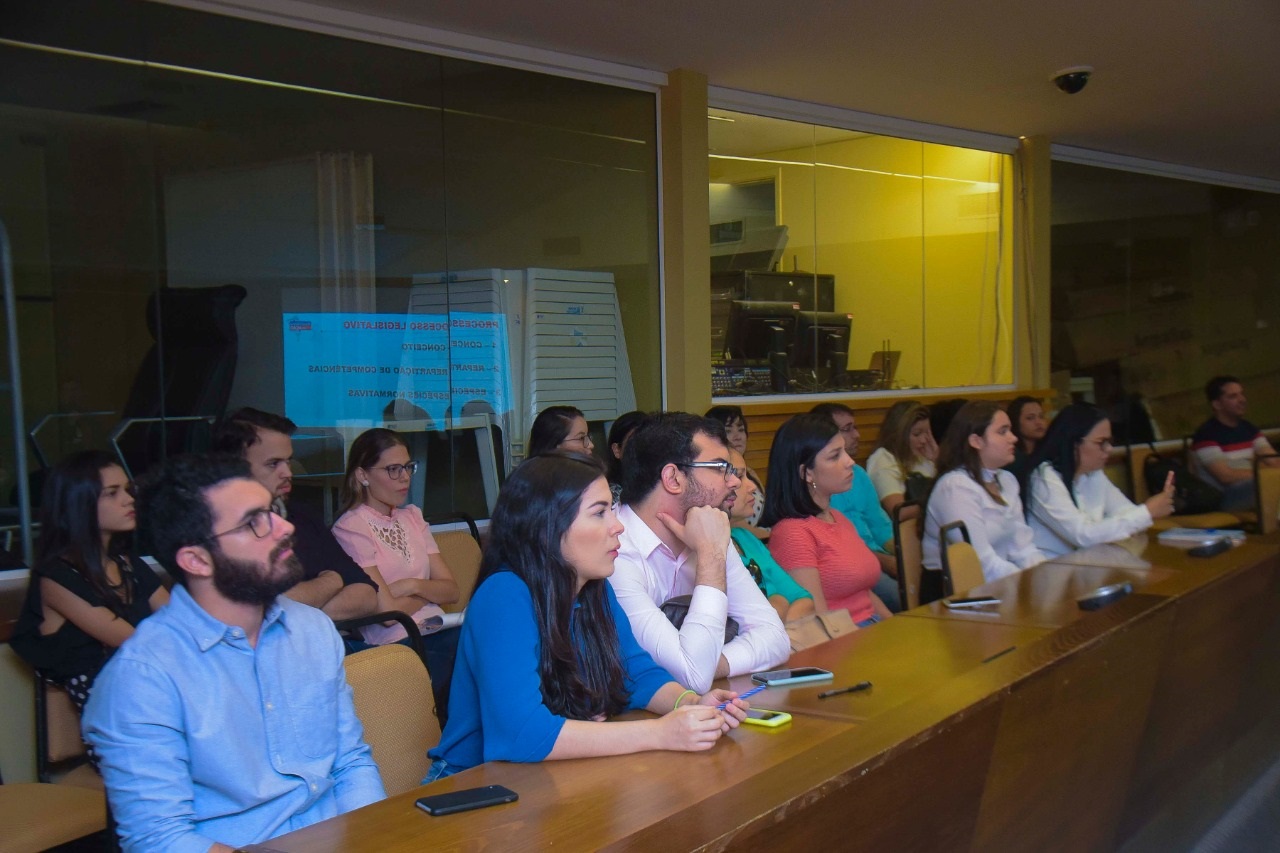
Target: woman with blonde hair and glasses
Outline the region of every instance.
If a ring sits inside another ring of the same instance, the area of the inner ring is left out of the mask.
[[[935,464],[938,448],[931,431],[929,410],[917,401],[896,402],[889,410],[881,426],[877,448],[867,460],[866,467],[884,510],[892,516],[894,508],[908,499],[921,500],[936,475]]]
[[[1173,513],[1173,476],[1171,471],[1163,491],[1136,506],[1108,479],[1104,471],[1112,445],[1111,424],[1103,410],[1093,405],[1078,403],[1064,407],[1050,425],[1031,461],[1027,502],[1027,516],[1038,550],[1051,559],[1080,548],[1121,540],[1149,528],[1155,520]]]
[[[391,429],[375,428],[358,435],[349,451],[342,493],[345,512],[335,523],[332,532],[343,548],[377,585],[378,611],[399,611],[409,615],[421,629],[438,714],[442,727],[447,719],[448,693],[459,634],[457,627],[433,632],[429,619],[443,615],[441,605],[458,601],[459,589],[430,532],[430,528],[417,505],[404,505],[418,463],[411,460],[404,439]],[[405,629],[397,622],[361,628],[364,644],[377,645],[408,641]]]

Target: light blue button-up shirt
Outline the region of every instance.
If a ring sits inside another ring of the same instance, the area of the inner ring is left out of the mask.
[[[281,597],[267,609],[256,647],[250,645],[242,629],[224,624],[205,612],[181,586],[174,588],[170,604],[145,620],[99,675],[84,713],[83,732],[99,755],[110,802],[124,850],[206,852],[215,841],[235,847],[257,843],[384,798],[384,787],[354,711],[351,690],[344,677],[342,644],[330,619],[318,610]]]
[[[879,498],[871,478],[863,468],[855,463],[851,488],[845,492],[831,497],[831,506],[846,516],[854,525],[859,536],[871,551],[885,553],[884,545],[893,539],[892,523],[879,502]]]

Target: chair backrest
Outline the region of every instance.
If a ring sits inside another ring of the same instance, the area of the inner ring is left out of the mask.
[[[920,605],[920,584],[923,572],[922,545],[919,533],[919,504],[912,501],[904,501],[894,508],[893,515],[894,544],[898,570],[898,583],[901,603],[905,611]],[[912,516],[908,518],[903,518],[904,513]]]
[[[432,710],[430,677],[422,661],[408,648],[399,644],[389,644],[349,655],[345,659],[346,677],[353,691],[356,712],[364,727],[364,739],[371,749],[388,795],[394,795],[418,787],[430,766],[426,751],[437,744],[441,734],[438,722]]]
[[[943,526],[939,531],[942,569],[944,578],[945,594],[949,596],[965,592],[984,583],[985,577],[981,563],[976,551],[971,544],[967,527],[963,521],[955,521]],[[948,542],[948,533],[955,529],[962,535],[962,542]]]
[[[0,848],[7,853],[36,853],[57,848],[85,838],[79,845],[64,849],[83,850],[114,850],[113,840],[102,836],[107,826],[107,810],[104,792],[64,785],[36,783],[0,784]]]
[[[460,593],[459,600],[453,604],[445,605],[443,609],[449,612],[459,612],[464,610],[474,590],[481,563],[482,552],[479,544],[467,531],[455,530],[435,534],[434,538],[457,583]]]
[[[1261,461],[1263,457],[1255,458],[1254,467],[1255,484],[1257,495],[1257,508],[1259,533],[1274,533],[1280,526],[1277,516],[1280,511],[1280,468],[1262,465]]]
[[[1145,461],[1154,451],[1150,445],[1129,445],[1128,450],[1128,471],[1134,503],[1141,503],[1147,500],[1150,496],[1145,480]]]
[[[442,607],[447,612],[460,612],[464,610],[474,590],[482,557],[481,541],[478,526],[470,514],[460,513],[434,514],[426,519],[431,526],[463,522],[466,526],[466,530],[433,531],[433,536],[459,587],[460,596],[457,602]]]
[[[101,778],[87,765],[87,750],[80,734],[80,714],[66,690],[37,676],[35,683],[36,753],[38,778],[42,782],[65,782],[83,787],[102,788]]]

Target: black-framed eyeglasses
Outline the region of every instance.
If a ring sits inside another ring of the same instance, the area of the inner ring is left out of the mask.
[[[1092,443],[1097,445],[1102,450],[1110,450],[1115,446],[1113,438],[1109,437],[1103,437],[1105,438],[1093,439],[1084,438],[1080,440],[1083,443]]]
[[[562,444],[580,444],[584,450],[589,451],[594,448],[594,441],[588,433],[583,435],[575,437],[567,437],[560,442]]]
[[[393,464],[385,466],[369,468],[372,470],[384,470],[390,479],[397,480],[401,479],[406,470],[411,477],[417,472],[420,463],[416,461],[411,461],[404,464]]]
[[[727,482],[732,476],[741,479],[744,470],[735,467],[726,461],[696,461],[687,463],[677,463],[678,467],[689,468],[700,468],[720,470]]]
[[[209,538],[216,539],[234,533],[247,527],[255,537],[260,539],[265,538],[271,534],[274,524],[274,511],[268,508],[254,510],[245,521],[221,533],[214,534]]]

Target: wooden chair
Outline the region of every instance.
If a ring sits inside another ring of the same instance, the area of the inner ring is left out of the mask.
[[[458,601],[443,607],[446,612],[460,612],[464,610],[474,590],[479,571],[482,555],[479,531],[474,519],[463,513],[448,515],[434,515],[427,521],[433,525],[461,521],[466,523],[468,530],[451,530],[432,534],[459,587],[460,597]]]
[[[371,749],[388,795],[393,796],[419,786],[430,765],[426,751],[438,743],[441,734],[438,722],[431,709],[432,693],[430,677],[423,663],[406,647],[398,644],[390,644],[348,655],[344,662],[347,680],[353,690],[356,712],[364,727],[364,737]]]
[[[1275,532],[1280,526],[1277,516],[1280,511],[1280,468],[1263,465],[1262,461],[1268,457],[1255,457],[1253,470],[1255,481],[1258,531],[1263,534]]]
[[[920,584],[924,569],[922,559],[922,547],[919,532],[920,519],[918,515],[905,519],[901,516],[910,508],[919,510],[919,503],[912,501],[904,501],[893,509],[893,523],[895,554],[897,562],[900,599],[904,610],[912,609],[920,605]]]
[[[43,783],[4,784],[0,781],[0,849],[7,853],[37,853],[84,839],[76,849],[114,849],[104,834],[107,828],[107,813],[104,793],[77,786]],[[91,841],[90,836],[101,835],[102,841]]]
[[[985,577],[980,560],[971,542],[967,527],[963,521],[956,521],[943,526],[939,531],[940,549],[945,595],[949,596],[965,592],[984,583]],[[948,543],[948,533],[956,529],[961,535],[963,541]]]
[[[62,687],[48,682],[37,675],[35,685],[36,750],[38,780],[44,782],[78,786],[101,792],[104,788],[102,778],[88,762],[88,753],[80,732],[80,716],[70,697]]]

